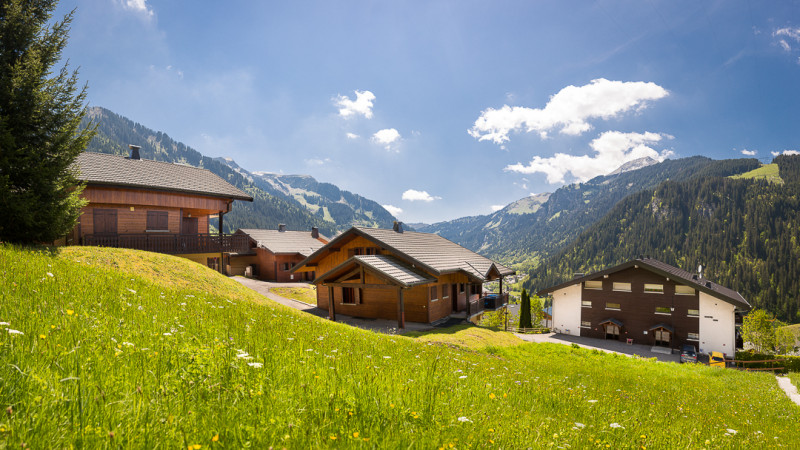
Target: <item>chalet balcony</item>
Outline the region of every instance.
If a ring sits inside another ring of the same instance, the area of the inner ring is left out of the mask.
[[[86,235],[82,239],[82,245],[133,249],[170,254],[218,253],[249,252],[249,238],[245,235],[194,234],[190,235],[178,234],[161,234],[143,233],[141,234]]]
[[[501,294],[489,294],[481,298],[480,300],[483,304],[485,310],[496,310],[502,307],[508,303],[508,293]]]

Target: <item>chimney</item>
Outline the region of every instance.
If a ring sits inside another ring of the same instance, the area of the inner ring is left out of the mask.
[[[398,233],[403,233],[403,223],[398,221],[394,221],[393,230]]]
[[[278,227],[278,231],[281,232],[285,232],[286,230],[286,225],[284,224],[279,224]]]
[[[129,147],[130,151],[130,155],[128,159],[136,160],[140,160],[140,153],[139,151],[141,147],[137,145],[130,144]]]
[[[319,232],[318,227],[312,227],[311,230],[311,237],[315,239],[319,239]]]

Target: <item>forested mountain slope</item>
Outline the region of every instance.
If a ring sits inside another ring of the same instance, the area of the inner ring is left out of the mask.
[[[775,159],[783,183],[748,177],[736,179],[716,176],[697,177],[681,182],[667,181],[655,188],[636,193],[619,202],[605,217],[590,227],[572,243],[532,272],[525,287],[537,290],[568,280],[576,272],[590,272],[618,264],[641,255],[647,255],[692,272],[701,263],[708,278],[739,291],[754,307],[766,308],[785,321],[800,322],[800,156],[780,156]]]
[[[621,200],[631,194],[654,187],[666,180],[680,181],[695,177],[717,175],[724,176],[746,172],[757,168],[759,164],[756,159],[740,159],[715,161],[705,157],[697,156],[688,158],[669,160],[637,169],[595,178],[586,182],[564,186],[548,196],[540,197],[541,202],[529,212],[522,212],[508,207],[490,215],[457,219],[453,221],[433,224],[419,231],[435,232],[468,248],[510,264],[525,262],[533,266],[567,245],[584,230],[600,219]]]

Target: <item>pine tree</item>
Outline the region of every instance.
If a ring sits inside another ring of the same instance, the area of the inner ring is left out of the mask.
[[[72,13],[51,25],[47,25],[57,4],[56,0],[1,0],[0,5],[0,240],[25,243],[36,242],[50,242],[64,235],[73,228],[83,203],[80,196],[82,189],[71,167],[75,159],[86,146],[94,133],[93,127],[81,127],[80,123],[86,112],[85,100],[86,86],[78,90],[77,71],[69,72],[66,63],[62,68],[54,70],[66,45]]]
[[[521,295],[520,313],[520,317],[519,328],[532,328],[531,317],[531,301],[526,289],[523,289]]]

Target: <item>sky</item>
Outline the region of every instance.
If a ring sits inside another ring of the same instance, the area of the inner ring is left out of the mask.
[[[516,200],[609,173],[627,161],[647,156],[659,160],[701,155],[716,159],[754,157],[768,163],[775,154],[800,151],[800,1],[528,1],[270,1],[62,0],[54,16],[75,10],[65,58],[88,85],[88,105],[104,107],[182,142],[210,157],[229,157],[249,171],[306,174],[379,202],[405,223],[434,222],[489,213]]]

